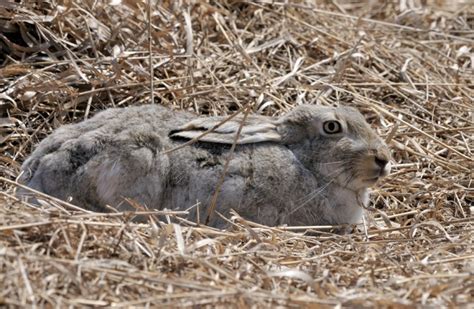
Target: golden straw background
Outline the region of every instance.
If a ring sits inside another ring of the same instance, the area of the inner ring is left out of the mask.
[[[416,306],[445,307],[466,307],[473,302],[474,285],[473,218],[473,191],[474,4],[470,1],[340,1],[215,1],[54,0],[48,1],[0,1],[0,187],[0,305],[28,307],[103,306],[128,307],[162,306],[251,307],[354,307],[411,308]],[[364,224],[348,234],[335,233],[331,227],[265,227],[248,221],[235,214],[229,219],[229,230],[218,230],[186,221],[186,211],[154,211],[147,225],[133,222],[133,214],[121,213],[100,214],[88,212],[66,202],[42,196],[40,208],[18,200],[14,194],[21,165],[36,144],[60,125],[80,121],[106,108],[155,103],[202,114],[227,115],[250,105],[253,113],[278,116],[300,103],[356,106],[391,147],[394,165],[392,174],[375,187]]]

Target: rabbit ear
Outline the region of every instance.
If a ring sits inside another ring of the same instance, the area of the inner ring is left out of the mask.
[[[215,128],[213,131],[199,138],[200,141],[225,144],[233,144],[236,135],[243,119],[243,116],[238,116],[233,119],[229,120],[216,128],[216,126],[223,122],[228,117],[213,117],[197,119],[190,122],[176,129],[171,130],[169,137],[180,137],[188,139],[197,138],[209,129]],[[245,144],[265,142],[277,142],[281,141],[281,137],[277,130],[277,126],[270,118],[259,116],[248,116],[243,126],[236,144]]]
[[[297,107],[292,111],[278,119],[273,120],[272,118],[261,116],[248,116],[241,130],[237,144],[245,144],[267,142],[275,142],[288,145],[299,143],[305,140],[313,138],[319,134],[319,128],[323,119],[335,119],[334,108],[309,105],[302,105]],[[199,137],[200,141],[225,144],[233,144],[236,136],[244,116],[240,115],[223,123],[228,117],[217,117],[199,118],[173,130],[169,134],[170,137],[179,137],[190,139]],[[210,129],[214,129],[213,131],[201,137],[199,136]]]

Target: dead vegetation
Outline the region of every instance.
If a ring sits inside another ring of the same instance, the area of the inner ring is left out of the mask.
[[[196,305],[246,307],[282,306],[357,307],[467,306],[473,299],[473,150],[474,6],[466,1],[340,1],[162,1],[158,6],[153,0],[151,12],[144,1],[0,1],[0,128],[1,132],[0,283],[0,304],[10,306],[145,306],[150,305],[187,306]],[[31,151],[32,146],[61,124],[80,121],[107,107],[146,104],[152,102],[205,114],[229,114],[251,104],[252,112],[276,115],[300,103],[352,105],[358,107],[391,145],[395,166],[392,174],[375,189],[365,224],[347,235],[333,234],[328,227],[311,227],[308,234],[300,227],[264,227],[233,216],[228,230],[217,230],[187,222],[183,212],[163,212],[152,214],[149,225],[133,223],[131,214],[99,214],[82,211],[70,204],[46,198],[42,208],[35,208],[13,197],[20,165]],[[150,69],[155,73],[150,83]]]

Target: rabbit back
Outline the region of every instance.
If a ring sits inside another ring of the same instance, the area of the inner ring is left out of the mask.
[[[36,149],[23,165],[20,180],[31,188],[65,200],[72,197],[74,203],[95,210],[103,210],[106,204],[122,209],[129,208],[123,198],[129,198],[140,202],[149,201],[159,194],[162,174],[169,171],[166,156],[158,156],[166,143],[166,125],[189,121],[192,116],[185,113],[178,119],[173,118],[174,113],[160,106],[143,106],[134,108],[116,109],[109,109],[100,113],[88,120],[75,124],[62,126],[41,142]],[[27,195],[27,191],[23,190],[20,194]]]

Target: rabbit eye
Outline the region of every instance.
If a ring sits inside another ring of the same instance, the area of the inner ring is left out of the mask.
[[[342,132],[342,128],[341,124],[337,121],[333,121],[328,121],[324,122],[323,127],[324,132],[328,134],[336,134]]]

